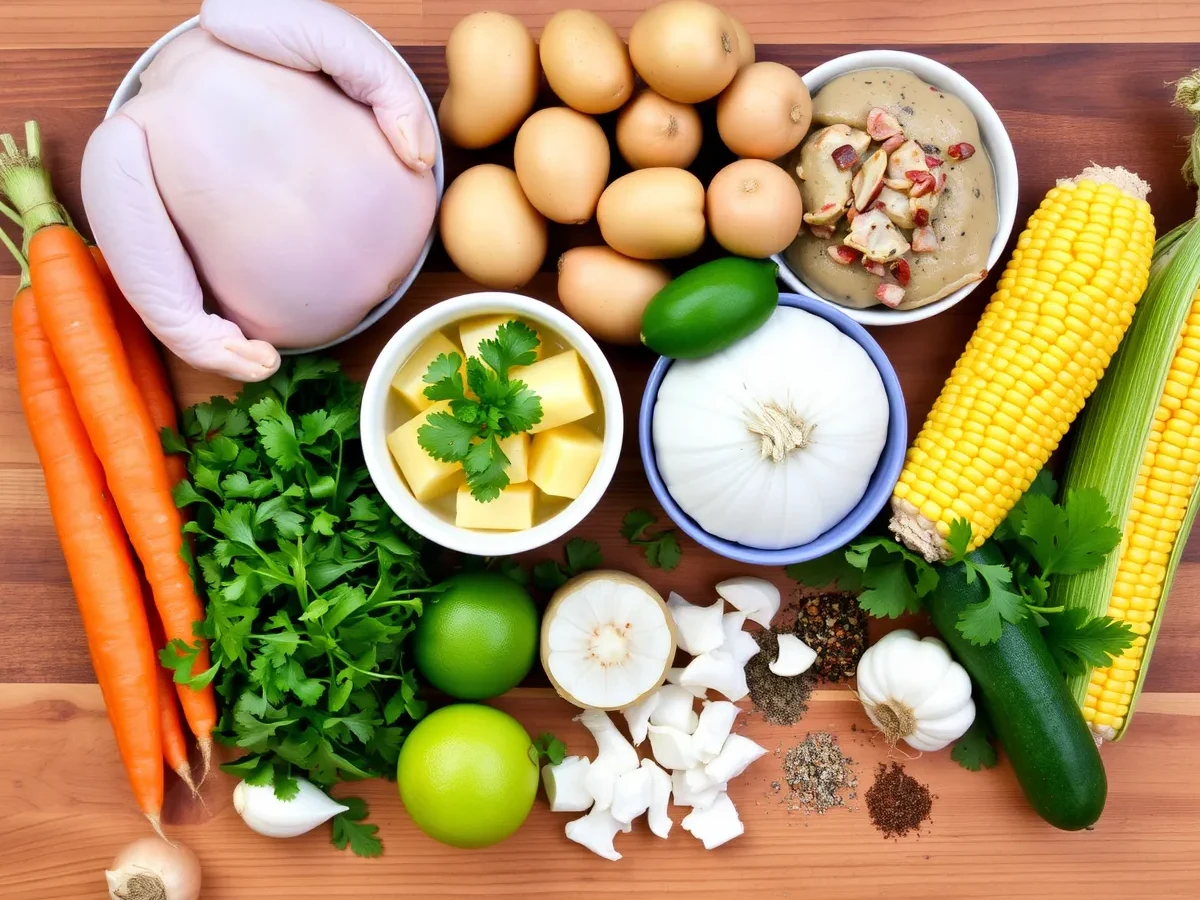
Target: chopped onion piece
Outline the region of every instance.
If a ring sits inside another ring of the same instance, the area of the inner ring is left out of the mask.
[[[673,825],[668,810],[671,796],[672,784],[670,775],[650,759],[643,759],[640,766],[650,773],[651,798],[648,813],[648,822],[651,832],[661,838],[667,838]]]
[[[680,686],[668,684],[655,691],[658,700],[650,713],[650,724],[672,727],[691,735],[698,726],[698,717],[693,708],[695,698],[689,690]]]
[[[776,660],[770,663],[768,667],[771,672],[777,675],[785,677],[797,676],[808,670],[814,664],[816,657],[815,651],[793,634],[779,634],[778,639],[778,654]]]
[[[580,844],[603,858],[614,861],[620,860],[623,856],[614,849],[614,839],[617,833],[622,830],[622,823],[615,819],[608,810],[594,807],[587,815],[567,823],[565,827],[565,834],[568,839]]]
[[[723,602],[719,599],[710,606],[704,607],[693,605],[673,591],[668,598],[668,607],[675,622],[679,648],[692,655],[698,655],[720,647],[724,638],[722,627]]]
[[[740,611],[746,613],[748,618],[769,629],[771,621],[779,609],[781,602],[780,590],[772,583],[763,579],[749,576],[740,576],[721,582],[715,588],[719,595]]]
[[[648,730],[653,755],[656,762],[661,766],[668,769],[686,769],[696,765],[698,761],[693,748],[691,735],[672,727],[651,725]]]
[[[682,827],[702,842],[706,850],[711,850],[743,834],[744,826],[739,817],[736,809],[727,794],[721,793],[708,809],[696,809],[682,820]]]
[[[728,782],[740,775],[756,760],[768,752],[765,748],[753,741],[739,734],[729,734],[719,754],[705,766],[705,772],[712,783]]]
[[[651,774],[647,769],[640,767],[620,776],[616,783],[610,812],[614,818],[623,823],[632,823],[633,819],[647,811],[651,801]]]
[[[551,811],[556,812],[586,811],[593,804],[595,799],[587,789],[587,777],[591,764],[588,758],[576,756],[568,756],[561,763],[554,765],[548,764],[542,767],[542,778]]]
[[[705,701],[699,717],[698,725],[693,735],[693,747],[700,762],[707,763],[718,755],[731,731],[737,716],[741,710],[733,702],[723,701]]]

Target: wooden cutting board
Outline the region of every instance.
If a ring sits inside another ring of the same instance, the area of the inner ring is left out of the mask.
[[[743,731],[772,750],[793,746],[810,731],[831,730],[857,765],[858,798],[819,817],[788,810],[770,785],[782,776],[779,758],[766,756],[730,789],[748,828],[745,837],[711,854],[678,828],[665,843],[640,828],[618,840],[621,863],[602,862],[563,838],[564,817],[539,804],[520,833],[497,847],[467,853],[435,844],[411,826],[389,782],[361,785],[388,849],[382,860],[360,861],[332,849],[323,831],[285,843],[248,833],[229,806],[230,779],[213,778],[198,805],[176,784],[167,798],[168,831],[198,851],[205,869],[205,900],[340,897],[606,897],[638,891],[650,896],[789,898],[923,897],[934,891],[958,898],[1074,897],[1104,891],[1149,898],[1194,896],[1200,866],[1200,607],[1200,542],[1197,537],[1184,555],[1144,696],[1127,740],[1102,748],[1111,786],[1108,808],[1094,831],[1070,835],[1048,828],[1028,808],[1006,763],[991,772],[968,773],[939,752],[902,762],[936,794],[931,821],[916,836],[886,841],[870,824],[862,799],[878,763],[890,757],[846,686],[818,690],[806,716],[793,727],[775,727],[751,715]],[[37,466],[16,398],[8,316],[0,322],[0,898],[103,898],[101,870],[117,848],[146,830],[132,802],[91,669]],[[1164,230],[1190,215],[1195,200],[1177,176],[1188,119],[1169,105],[1169,82],[1200,62],[1197,44],[1007,44],[915,47],[959,69],[992,100],[1013,137],[1021,173],[1021,222],[1057,176],[1073,174],[1091,161],[1127,165],[1152,181],[1154,210]],[[59,192],[78,215],[78,165],[86,138],[139,47],[196,8],[191,0],[0,1],[0,130],[14,130],[29,116],[41,120]],[[762,46],[759,55],[804,70],[849,48],[796,44],[813,36],[844,43],[878,40],[1194,40],[1200,36],[1200,16],[1190,3],[932,2],[884,27],[882,16],[895,5],[872,0],[853,5],[731,2],[756,36],[794,43]],[[702,602],[718,579],[744,570],[684,541],[683,563],[670,575],[651,569],[617,534],[621,515],[637,505],[657,510],[641,470],[633,426],[651,356],[638,350],[611,351],[626,405],[628,439],[615,481],[602,504],[574,533],[601,543],[608,563]],[[900,373],[915,431],[990,295],[990,283],[954,310],[922,323],[874,332]],[[471,0],[361,0],[348,5],[384,30],[402,48],[435,100],[446,87],[439,43],[459,15],[485,4]],[[414,311],[473,288],[438,251],[397,311],[337,354],[352,374],[363,378],[383,341]],[[593,752],[570,707],[546,688],[521,688],[498,701],[534,734],[551,729],[577,754]],[[172,371],[181,405],[232,389],[233,384],[174,365]],[[507,3],[539,25],[560,2]],[[625,28],[643,3],[608,0],[612,21]],[[548,270],[527,291],[552,303],[555,283]],[[586,230],[561,229],[551,250],[590,239]],[[0,297],[15,290],[14,268],[0,261]],[[452,170],[484,158],[451,154]],[[782,572],[766,573],[787,590]]]

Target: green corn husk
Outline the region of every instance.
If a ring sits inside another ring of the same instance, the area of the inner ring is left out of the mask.
[[[1128,331],[1107,372],[1082,415],[1063,479],[1063,490],[1091,487],[1101,490],[1120,523],[1126,521],[1153,420],[1192,305],[1200,303],[1200,229],[1193,220],[1158,239],[1151,278]],[[1098,568],[1076,575],[1056,577],[1052,585],[1049,605],[1085,608],[1091,616],[1107,613],[1125,541]],[[1153,646],[1163,619],[1169,589],[1197,510],[1200,481],[1189,499],[1186,516],[1172,549],[1161,594],[1137,676],[1129,710],[1122,728],[1114,734],[1100,734],[1103,739],[1118,740],[1127,728],[1148,669]],[[1078,703],[1083,706],[1092,670],[1069,680],[1069,686]]]

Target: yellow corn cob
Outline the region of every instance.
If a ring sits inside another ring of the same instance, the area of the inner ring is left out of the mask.
[[[893,496],[891,528],[900,540],[932,562],[948,557],[945,540],[952,522],[962,517],[972,525],[972,549],[989,537],[1041,469],[1098,383],[1132,319],[1136,303],[1146,287],[1154,239],[1153,215],[1145,199],[1149,186],[1125,170],[1090,167],[1076,181],[1063,181],[1050,191],[1029,220],[996,291],[911,449]]]
[[[1064,490],[1092,487],[1101,491],[1122,525],[1122,542],[1098,570],[1054,579],[1048,604],[1083,608],[1093,615],[1104,613],[1128,623],[1136,636],[1133,645],[1107,667],[1097,668],[1071,680],[1070,685],[1095,736],[1112,741],[1123,735],[1142,684],[1172,578],[1197,509],[1197,489],[1200,484],[1200,289],[1200,229],[1188,225],[1159,240],[1154,275],[1117,359],[1084,415],[1064,477]]]

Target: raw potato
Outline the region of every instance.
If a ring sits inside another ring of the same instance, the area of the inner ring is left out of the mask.
[[[799,189],[790,175],[774,163],[758,159],[742,159],[728,165],[714,176],[707,191],[706,203],[707,221],[714,237],[725,249],[734,254],[752,258],[766,258],[785,249],[796,237],[802,225],[803,206]]]
[[[620,253],[638,259],[661,259],[681,257],[696,251],[702,244],[705,236],[704,187],[695,176],[682,168],[644,168],[630,173],[611,183],[601,196],[597,209],[597,220],[605,242]]]
[[[445,191],[440,214],[440,236],[451,259],[459,270],[482,285],[497,289],[514,289],[523,285],[537,272],[545,258],[547,243],[546,221],[527,200],[514,171],[500,165],[484,164],[470,168],[457,177]]]
[[[606,246],[575,247],[563,254],[558,263],[558,296],[565,310],[594,337],[613,343],[639,345],[642,313],[652,297],[670,281],[670,274],[664,266],[652,262],[631,259]]]
[[[563,102],[576,110],[593,115],[610,112],[620,107],[631,95],[634,84],[634,73],[626,46],[613,27],[594,13],[578,9],[559,10],[547,23],[541,35],[539,46],[541,64],[550,87]]]
[[[726,14],[732,25],[737,37],[737,44],[738,68],[740,69],[755,62],[756,57],[754,41],[743,23],[726,11]]]
[[[616,128],[616,142],[621,155],[632,168],[671,167],[686,168],[694,161],[700,150],[702,141],[701,119],[694,107],[668,99],[650,89],[643,89],[622,110],[618,117]]]
[[[633,24],[629,38],[629,50],[634,68],[650,88],[671,99],[685,103],[697,103],[714,97],[728,86],[738,69],[739,55],[736,29],[729,16],[716,7],[698,0],[668,0],[645,11]]]
[[[517,133],[514,149],[515,170],[523,191],[535,209],[553,221],[565,224],[582,224],[591,219],[608,178],[610,159],[608,140],[599,124],[590,117],[567,107],[553,107],[538,111],[528,118]]]
[[[504,13],[485,11],[468,15],[455,25],[446,45],[446,63],[449,76],[449,85],[439,106],[438,119],[442,133],[452,144],[469,149],[483,148],[497,142],[512,132],[525,118],[534,106],[540,79],[538,49],[528,30],[518,19]]]
[[[791,152],[806,135],[812,120],[812,100],[801,76],[790,68],[779,63],[766,61],[754,63],[740,70],[730,85],[722,94],[717,103],[717,126],[721,138],[728,148],[739,156],[771,160],[780,158]]]

